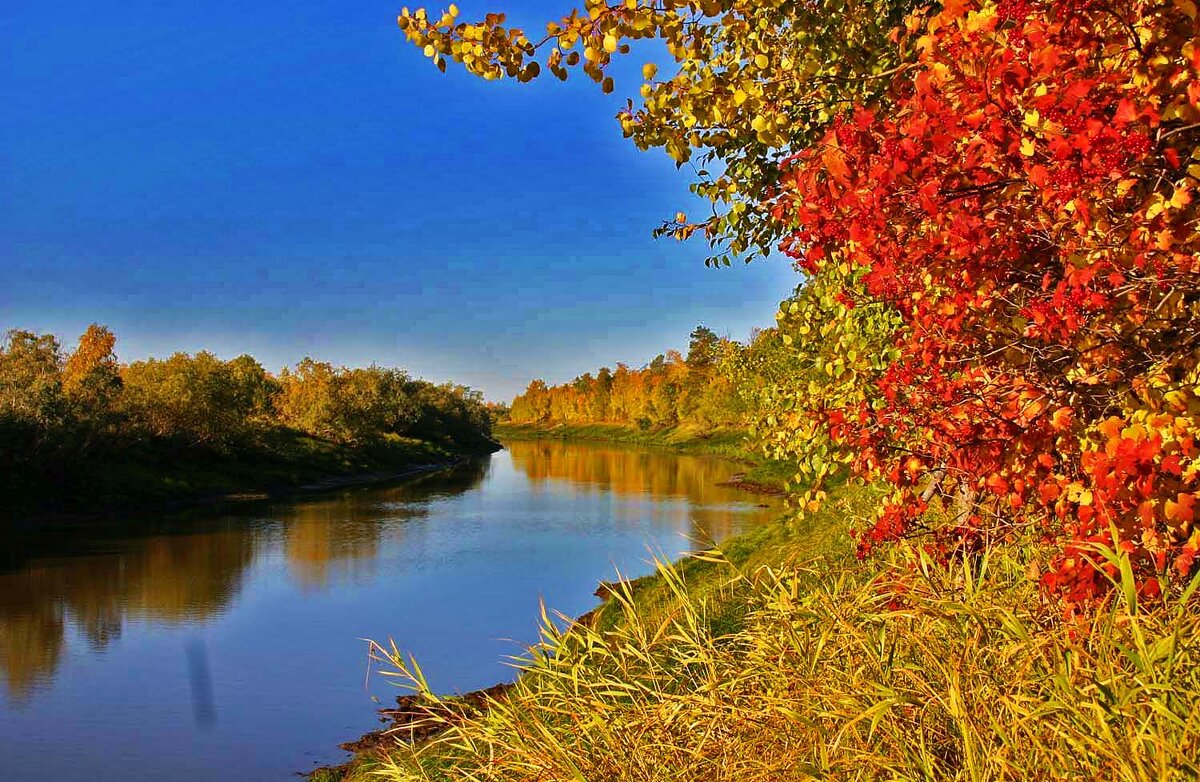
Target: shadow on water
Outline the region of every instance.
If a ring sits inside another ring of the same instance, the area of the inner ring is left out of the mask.
[[[279,548],[293,578],[307,590],[321,590],[342,579],[353,579],[368,570],[388,529],[425,514],[428,503],[470,491],[486,478],[489,462],[480,460],[392,485],[359,488],[278,501],[242,503],[220,508],[209,507],[163,516],[140,516],[84,525],[55,525],[8,535],[0,549],[0,685],[13,705],[20,706],[56,677],[72,628],[96,654],[118,641],[131,618],[157,625],[202,627],[221,615],[242,591],[248,568],[264,550]],[[185,647],[197,726],[210,728],[217,720],[204,639],[198,636]]]

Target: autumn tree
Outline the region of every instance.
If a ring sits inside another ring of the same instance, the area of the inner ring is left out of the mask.
[[[120,425],[120,413],[118,406],[122,385],[120,370],[115,353],[116,337],[109,328],[93,323],[81,336],[75,349],[66,359],[62,373],[62,389],[78,434],[80,449],[86,449],[98,439],[115,434],[114,429]]]
[[[541,380],[534,380],[525,391],[513,400],[510,420],[516,423],[543,423],[566,424],[609,423],[639,426],[643,429],[689,424],[705,430],[723,426],[739,426],[741,418],[730,376],[723,371],[726,354],[742,349],[736,342],[718,337],[711,329],[699,325],[690,336],[688,358],[673,350],[658,355],[640,370],[618,363],[616,372],[604,366],[596,374],[586,373],[565,384],[549,387]]]
[[[361,444],[397,435],[438,441],[450,440],[464,445],[484,440],[491,434],[492,416],[478,391],[454,384],[437,385],[410,377],[401,370],[376,366],[350,369],[306,358],[295,367],[281,373],[274,402],[280,420],[286,425],[309,434],[339,442]]]
[[[548,420],[550,411],[549,400],[546,383],[540,379],[536,379],[530,382],[525,392],[517,396],[511,404],[511,418],[514,422],[525,423],[536,423]]]
[[[78,346],[69,356],[65,356],[56,337],[19,330],[9,331],[6,344],[0,348],[0,467],[11,481],[29,480],[32,472],[41,472],[44,476],[59,475],[65,463],[78,458],[98,441],[114,436],[119,423],[117,402],[121,387],[113,347],[116,340],[107,328],[92,324],[80,338]]]
[[[822,425],[863,477],[887,479],[896,489],[862,546],[927,531],[924,502],[937,494],[954,498],[960,508],[948,527],[933,530],[951,549],[986,544],[1032,525],[1063,544],[1045,582],[1075,604],[1105,590],[1110,567],[1093,547],[1112,544],[1130,556],[1146,590],[1157,593],[1171,574],[1191,575],[1200,538],[1194,519],[1200,422],[1200,271],[1194,193],[1200,178],[1200,71],[1195,8],[1189,3],[1130,2],[1119,9],[1096,1],[951,2],[927,24],[911,25],[920,54],[914,67],[893,82],[887,111],[864,106],[844,116],[822,141],[785,166],[774,214],[793,228],[782,244],[805,271],[830,282],[843,321],[859,304],[881,303],[901,318],[890,361],[877,372],[823,397]]]

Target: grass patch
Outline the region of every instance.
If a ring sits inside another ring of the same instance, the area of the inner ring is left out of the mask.
[[[879,490],[855,485],[844,485],[835,490],[823,509],[802,519],[785,518],[726,540],[716,551],[682,559],[670,565],[660,563],[658,572],[629,582],[624,586],[628,600],[642,621],[659,621],[679,608],[679,598],[673,586],[673,579],[685,585],[689,599],[705,600],[712,631],[720,633],[737,631],[746,615],[749,595],[748,586],[759,569],[787,567],[798,572],[834,572],[853,561],[853,545],[846,531],[847,518],[864,518],[875,509],[879,496]],[[593,615],[594,627],[602,631],[616,630],[627,617],[625,601],[610,598]]]

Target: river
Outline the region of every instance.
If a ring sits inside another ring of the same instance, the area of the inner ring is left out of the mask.
[[[764,522],[778,513],[760,498],[718,486],[738,468],[720,459],[559,442],[516,442],[490,458],[402,483],[41,532],[0,541],[0,780],[19,782],[258,782],[295,779],[295,772],[346,759],[336,745],[379,727],[375,709],[391,703],[398,691],[368,667],[366,639],[391,640],[417,657],[435,690],[462,693],[513,678],[503,660],[536,638],[539,601],[570,616],[594,608],[597,581],[647,573],[651,551],[673,556]]]

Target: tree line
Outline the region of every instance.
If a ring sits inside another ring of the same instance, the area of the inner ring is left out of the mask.
[[[744,347],[732,339],[720,337],[710,328],[700,325],[691,332],[686,357],[674,349],[659,355],[643,368],[633,368],[619,362],[614,370],[604,366],[594,374],[586,373],[565,384],[549,386],[541,379],[533,380],[524,392],[513,400],[509,419],[512,423],[569,424],[611,423],[635,426],[643,430],[687,424],[705,429],[741,425],[743,410],[728,368]]]
[[[22,330],[10,330],[0,348],[0,467],[18,487],[16,476],[27,475],[43,480],[70,471],[77,462],[107,455],[203,453],[227,457],[259,446],[284,432],[305,435],[345,446],[360,446],[399,437],[467,447],[490,440],[492,415],[479,392],[456,384],[436,384],[412,377],[402,370],[382,367],[346,368],[308,358],[274,375],[248,354],[225,361],[207,351],[121,363],[115,355],[116,336],[105,326],[91,325],[71,350],[65,350],[55,336]]]

